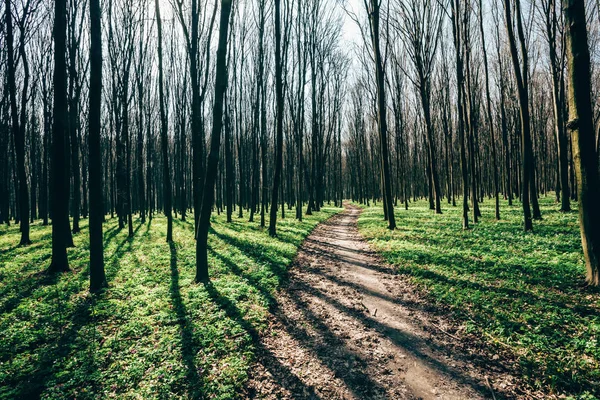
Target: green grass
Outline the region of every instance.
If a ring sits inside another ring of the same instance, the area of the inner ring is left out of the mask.
[[[116,219],[109,219],[104,227],[105,261],[109,290],[95,297],[88,293],[88,241],[87,220],[82,221],[82,233],[74,237],[76,248],[68,250],[71,272],[54,276],[45,275],[51,256],[51,228],[33,224],[31,234],[33,245],[18,248],[19,234],[17,226],[0,227],[0,399],[33,398],[162,398],[166,399],[198,397],[220,399],[235,398],[242,388],[253,359],[254,349],[253,338],[266,327],[266,318],[273,294],[285,278],[287,269],[302,241],[317,224],[340,209],[326,208],[300,223],[293,218],[279,219],[278,238],[273,239],[255,223],[249,224],[245,218],[227,224],[223,215],[214,217],[209,243],[211,284],[204,285],[195,284],[195,243],[193,237],[193,223],[174,220],[174,245],[166,244],[166,219],[160,216],[143,225],[138,221],[134,222],[135,236],[128,239],[126,229],[119,231]]]
[[[583,279],[585,272],[576,212],[560,213],[551,195],[540,200],[544,221],[534,221],[534,233],[524,233],[522,229],[522,210],[518,202],[511,208],[504,201],[501,205],[501,221],[495,222],[493,210],[493,200],[486,200],[482,205],[483,220],[468,231],[462,231],[460,207],[444,206],[443,215],[434,215],[424,200],[410,205],[409,211],[396,208],[397,229],[394,233],[386,229],[381,208],[366,208],[359,220],[359,230],[396,270],[417,284],[431,301],[451,310],[464,329],[482,336],[488,342],[503,345],[518,359],[520,370],[532,388],[569,394],[578,398],[595,398],[600,395],[600,296],[598,291],[585,287]]]

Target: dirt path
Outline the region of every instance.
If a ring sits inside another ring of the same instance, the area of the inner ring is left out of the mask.
[[[247,388],[248,398],[291,399],[472,399],[493,398],[490,382],[482,370],[468,360],[454,355],[461,353],[455,339],[440,325],[443,321],[428,314],[415,297],[414,290],[379,259],[359,235],[356,225],[360,209],[347,205],[345,211],[317,227],[304,243],[290,272],[289,285],[280,291],[272,311],[270,334],[258,339],[258,359]]]

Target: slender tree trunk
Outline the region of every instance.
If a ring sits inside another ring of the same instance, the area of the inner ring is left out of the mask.
[[[458,124],[457,128],[458,132],[460,149],[460,159],[463,194],[463,216],[462,220],[463,229],[469,229],[468,210],[468,178],[465,143],[464,110],[464,82],[463,59],[463,54],[461,40],[461,17],[460,0],[452,0],[452,23],[456,61],[457,85],[457,116]]]
[[[275,4],[275,70],[276,98],[277,109],[276,112],[276,137],[275,160],[275,169],[271,200],[270,219],[269,234],[276,237],[276,230],[277,208],[279,189],[283,165],[283,119],[284,109],[283,86],[282,70],[281,49],[281,32],[280,9],[280,0],[274,0]]]
[[[22,39],[19,48],[24,66],[24,80],[22,93],[21,110],[21,121],[19,122],[17,107],[16,90],[15,63],[13,45],[14,38],[12,20],[12,9],[10,0],[5,0],[5,21],[6,25],[8,85],[10,100],[10,111],[12,123],[12,130],[15,147],[16,157],[16,165],[18,180],[18,196],[20,216],[20,228],[21,234],[20,245],[27,245],[31,243],[30,239],[29,212],[29,195],[26,171],[25,166],[25,120],[26,112],[27,92],[29,84],[29,70],[24,49],[25,44]]]
[[[517,9],[515,10],[517,17],[517,24],[521,45],[521,57],[523,65],[522,72],[519,63],[519,57],[513,27],[510,0],[504,0],[506,24],[510,47],[512,62],[518,88],[518,96],[520,108],[521,129],[522,141],[521,139],[522,173],[521,191],[524,216],[524,230],[529,231],[533,230],[530,202],[530,183],[533,165],[532,164],[532,150],[530,127],[530,119],[527,80],[528,80],[528,62],[524,36],[522,33],[522,27],[520,13],[520,0],[516,0]]]
[[[374,52],[377,87],[378,123],[381,154],[381,158],[383,179],[383,195],[388,216],[388,229],[393,230],[396,228],[396,224],[391,189],[391,182],[388,150],[386,109],[385,80],[383,65],[380,49],[379,9],[380,5],[378,0],[371,0],[370,19],[371,36]]]
[[[233,159],[232,127],[231,120],[231,113],[227,106],[227,100],[224,100],[225,104],[225,110],[226,114],[225,119],[225,167],[225,180],[226,210],[227,222],[232,222],[234,195],[234,183],[235,175]]]
[[[205,182],[203,192],[202,208],[199,222],[196,246],[196,282],[205,282],[209,280],[208,269],[208,233],[210,225],[210,220],[214,198],[214,186],[218,169],[219,153],[223,120],[223,104],[228,82],[228,72],[226,63],[229,20],[233,0],[221,0],[221,9],[219,35],[217,52],[214,101],[212,120],[211,146],[207,164]]]
[[[172,233],[173,229],[172,212],[172,192],[170,170],[169,166],[168,131],[166,112],[166,108],[164,92],[162,35],[162,23],[160,13],[160,5],[159,0],[155,0],[156,16],[157,20],[158,48],[158,54],[159,92],[160,114],[161,149],[163,160],[163,203],[165,216],[167,217],[167,229],[166,242],[172,242],[173,238]]]
[[[496,150],[496,144],[495,131],[491,103],[491,99],[489,83],[489,77],[487,53],[485,42],[485,35],[483,21],[483,1],[479,0],[479,25],[482,44],[482,48],[484,64],[486,95],[486,108],[488,120],[491,139],[491,144],[490,142],[492,157],[493,181],[494,187],[495,209],[495,216],[496,220],[500,220],[499,185]]]

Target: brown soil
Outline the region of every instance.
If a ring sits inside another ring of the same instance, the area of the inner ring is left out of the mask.
[[[493,364],[499,356],[481,357],[481,345],[476,352],[461,338],[456,336],[456,327],[438,312],[433,312],[411,284],[382,262],[358,233],[356,223],[361,209],[348,205],[343,212],[318,226],[301,247],[290,273],[288,285],[277,294],[267,332],[257,339],[257,362],[252,370],[246,393],[247,398],[282,399],[486,399],[511,397],[516,382],[506,370]]]

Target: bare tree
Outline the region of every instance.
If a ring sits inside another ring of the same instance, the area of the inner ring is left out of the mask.
[[[402,35],[407,53],[413,64],[415,74],[414,79],[410,74],[406,74],[412,81],[418,92],[424,117],[427,142],[427,153],[432,182],[436,213],[441,214],[441,192],[437,168],[437,155],[435,145],[434,125],[431,114],[431,78],[433,73],[440,34],[442,30],[443,14],[443,4],[436,0],[415,0],[407,3],[403,1],[398,2],[400,11],[398,16],[399,20],[395,24]]]
[[[520,4],[520,0],[515,0],[515,7],[516,23],[519,37],[520,47],[520,54],[518,50],[513,25],[513,18],[511,8],[511,0],[503,0],[504,4],[506,25],[515,77],[517,85],[517,92],[519,101],[520,109],[522,144],[522,202],[524,214],[524,227],[525,231],[529,231],[533,230],[530,200],[530,195],[531,177],[533,173],[533,159],[531,137],[530,117],[529,106],[529,90],[528,85],[529,77],[528,56],[522,22]]]
[[[232,5],[232,0],[220,0],[221,8],[218,45],[217,50],[214,101],[212,120],[211,146],[207,164],[201,213],[199,221],[196,246],[196,282],[205,282],[209,279],[208,271],[207,242],[214,197],[214,187],[218,169],[219,154],[222,128],[223,124],[223,103],[228,84],[227,53],[227,48],[229,21]]]

